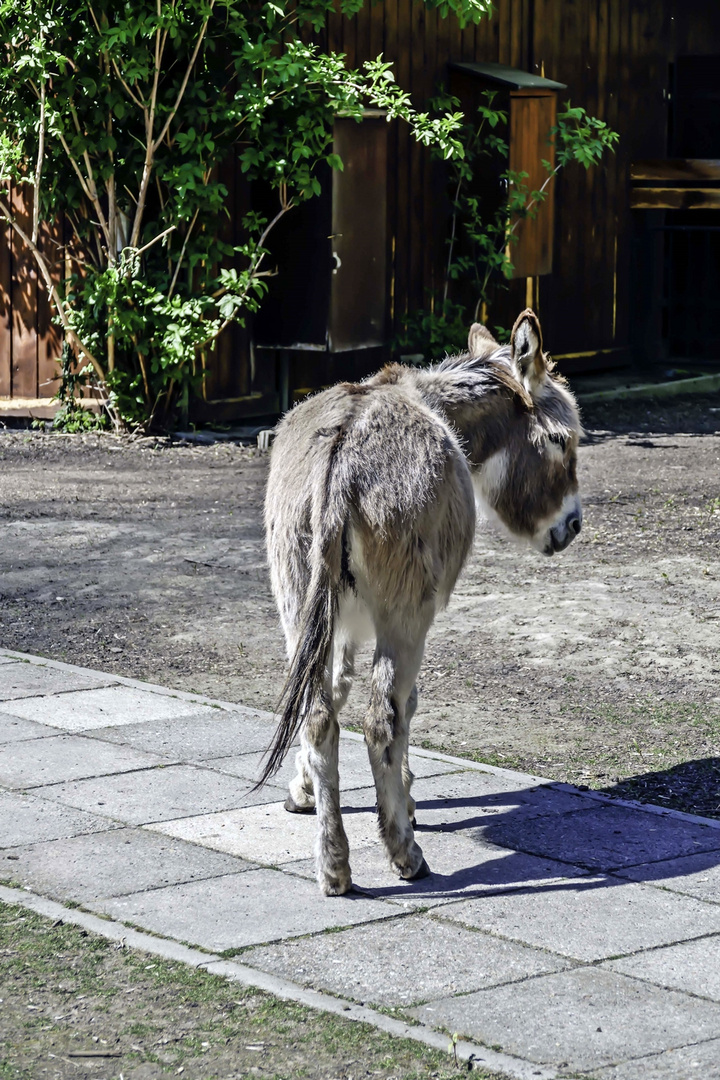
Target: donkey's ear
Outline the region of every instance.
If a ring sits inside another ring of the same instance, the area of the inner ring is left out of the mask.
[[[472,324],[468,337],[468,350],[472,358],[479,358],[483,359],[489,356],[500,347],[490,332],[483,324],[477,322]]]
[[[539,320],[533,311],[528,308],[520,315],[516,321],[511,334],[511,344],[512,356],[523,381],[531,392],[542,384],[547,368],[543,348],[542,333]]]

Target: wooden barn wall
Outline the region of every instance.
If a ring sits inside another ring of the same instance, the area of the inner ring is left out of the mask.
[[[609,123],[621,136],[617,153],[602,167],[585,172],[580,166],[571,166],[556,179],[555,255],[552,275],[540,278],[537,299],[549,347],[554,354],[594,353],[565,362],[567,371],[602,364],[604,358],[626,355],[630,343],[632,218],[629,208],[629,168],[631,160],[667,156],[669,64],[679,54],[720,54],[720,8],[717,0],[497,0],[493,17],[461,31],[453,19],[443,19],[411,0],[386,0],[349,21],[334,17],[328,29],[327,44],[347,53],[350,65],[382,53],[394,63],[398,81],[420,108],[446,76],[448,61],[497,61],[567,83],[559,103],[569,100]],[[412,139],[406,127],[395,123],[390,148],[389,228],[393,279],[391,284],[395,329],[403,312],[427,305],[428,295],[442,279],[447,221],[442,170]],[[513,282],[505,315],[525,305],[525,284]],[[409,49],[404,27],[413,28]]]
[[[633,160],[667,155],[669,63],[679,54],[720,55],[720,8],[717,0],[497,0],[493,17],[461,31],[452,17],[444,20],[415,0],[382,0],[349,21],[332,15],[322,43],[347,54],[350,66],[381,54],[394,63],[397,80],[420,108],[445,79],[449,60],[500,61],[568,84],[567,98],[605,120],[622,135],[618,152],[605,166],[587,172],[572,166],[556,180],[555,256],[553,274],[539,279],[538,304],[549,348],[555,354],[593,354],[564,362],[567,370],[598,365],[598,355],[625,356],[630,342],[632,221],[629,205],[629,164]],[[389,146],[388,226],[392,331],[398,328],[402,313],[428,305],[428,295],[442,279],[447,223],[447,206],[442,167],[414,142],[404,124],[391,127]],[[0,224],[0,397],[47,397],[51,392],[59,344],[44,291],[29,256],[19,248],[7,227]],[[206,391],[208,416],[225,400],[255,392],[264,403],[272,400],[272,373],[253,373],[246,336],[241,330],[222,344]],[[507,311],[525,306],[525,283],[514,282]]]
[[[61,346],[61,335],[52,323],[51,307],[44,284],[39,280],[34,260],[8,225],[0,221],[0,397],[31,399],[52,397],[57,386],[57,359]],[[16,191],[9,192],[10,203],[19,222],[29,233],[32,227],[31,214]],[[47,254],[57,250],[53,243],[57,238],[57,229],[52,235],[46,230],[40,230],[39,247]]]

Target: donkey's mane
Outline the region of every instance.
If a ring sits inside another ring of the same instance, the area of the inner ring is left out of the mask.
[[[446,357],[438,364],[429,369],[437,374],[446,374],[456,377],[468,376],[474,381],[479,377],[485,381],[490,392],[500,389],[508,391],[530,410],[534,408],[534,402],[523,385],[518,380],[513,370],[510,345],[498,347],[490,356],[479,357],[466,353]]]

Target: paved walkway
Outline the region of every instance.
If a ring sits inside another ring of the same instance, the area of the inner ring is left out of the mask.
[[[281,806],[291,765],[287,762],[273,786],[249,793],[272,728],[268,714],[0,649],[0,881],[26,890],[0,888],[0,897],[52,912],[47,900],[80,904],[66,917],[235,978],[442,1046],[454,1030],[465,1038],[464,1052],[515,1077],[589,1076],[605,1080],[720,1079],[720,822],[621,803],[527,776],[418,750],[412,755],[420,842],[434,874],[419,883],[401,883],[387,868],[377,839],[369,768],[361,739],[346,733],[340,742],[343,803],[357,893],[337,900],[322,897],[312,877],[313,817],[286,815]],[[147,934],[187,944],[185,949]]]

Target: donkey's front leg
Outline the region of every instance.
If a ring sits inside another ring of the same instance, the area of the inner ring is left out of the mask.
[[[352,884],[349,862],[349,847],[341,816],[338,759],[339,727],[328,695],[324,695],[315,705],[304,726],[304,767],[312,778],[318,822],[316,846],[316,874],[321,890],[327,895],[342,895],[350,889]]]
[[[378,649],[374,660],[371,704],[364,720],[364,731],[376,787],[379,828],[386,852],[393,867],[405,880],[424,876],[429,872],[420,847],[415,841],[408,806],[410,776],[407,765],[408,722],[406,708],[409,695],[403,669],[409,665],[398,664],[395,657]],[[410,687],[420,661],[413,665]]]

